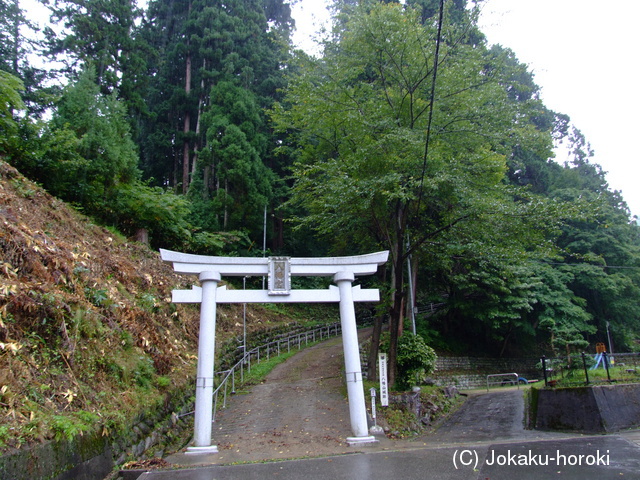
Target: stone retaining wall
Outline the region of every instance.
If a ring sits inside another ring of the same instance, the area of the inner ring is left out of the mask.
[[[165,401],[154,408],[149,408],[133,420],[129,428],[119,434],[107,436],[103,435],[101,430],[77,436],[71,440],[65,439],[51,441],[31,447],[24,447],[15,452],[0,456],[0,480],[39,479],[64,480],[91,480],[102,479],[111,473],[115,465],[121,464],[128,458],[138,457],[151,448],[165,442],[168,431],[176,435],[189,424],[187,420],[182,418],[174,412],[186,413],[192,409],[192,388],[190,384],[186,390],[182,389],[173,392],[165,397]]]
[[[454,386],[461,390],[465,390],[486,387],[486,375],[441,375],[436,372],[433,378],[434,384],[440,386]]]
[[[435,384],[441,386],[453,385],[460,389],[486,388],[488,374],[515,373],[528,380],[537,379],[539,375],[535,365],[539,362],[539,358],[502,358],[498,359],[477,357],[450,357],[438,356],[436,363],[436,370],[432,375]]]
[[[436,363],[436,372],[463,371],[482,371],[482,373],[504,373],[515,372],[519,374],[526,373],[532,373],[536,371],[536,366],[540,359],[538,358],[493,358],[471,357],[444,357],[438,356]]]
[[[455,386],[459,389],[470,389],[486,387],[487,375],[503,373],[515,373],[528,380],[539,379],[541,375],[536,367],[540,358],[503,358],[499,359],[478,357],[458,357],[438,356],[436,362],[436,371],[431,374],[430,381],[439,386]],[[361,361],[363,373],[367,371],[368,355],[368,343],[365,348],[361,348]]]

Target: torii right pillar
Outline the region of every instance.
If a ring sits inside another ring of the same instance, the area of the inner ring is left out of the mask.
[[[349,271],[335,273],[334,280],[339,289],[340,297],[339,305],[341,322],[346,379],[351,425],[354,436],[347,438],[347,443],[351,445],[366,444],[376,442],[375,437],[369,435],[368,425],[360,358],[359,345],[352,288],[352,284],[355,279],[354,273]]]

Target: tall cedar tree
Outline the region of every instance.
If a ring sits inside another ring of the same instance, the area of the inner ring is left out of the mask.
[[[63,28],[58,34],[51,28],[46,29],[48,53],[65,64],[64,71],[73,76],[79,74],[88,63],[92,63],[96,73],[95,81],[104,95],[121,89],[124,78],[135,76],[133,70],[140,69],[141,63],[138,56],[140,52],[134,40],[135,36],[136,22],[140,19],[142,12],[133,0],[56,0],[50,5],[52,21]]]
[[[159,184],[172,187],[204,205],[195,207],[200,212],[193,222],[204,228],[232,229],[261,224],[261,209],[271,200],[275,178],[267,166],[273,166],[275,141],[264,117],[263,109],[269,107],[278,96],[278,89],[284,86],[283,67],[292,23],[289,6],[280,0],[222,1],[155,1],[150,3],[148,17],[142,32],[144,40],[157,53],[149,62],[148,77],[152,79],[145,95],[150,114],[142,120],[140,140],[143,170]]]
[[[31,117],[38,117],[51,105],[50,94],[58,89],[51,85],[44,87],[45,80],[53,78],[54,74],[32,64],[29,59],[29,54],[36,54],[40,52],[41,46],[37,40],[37,28],[26,18],[25,13],[20,7],[18,0],[0,0],[0,70],[10,73],[21,80],[23,84],[22,97],[27,114]]]

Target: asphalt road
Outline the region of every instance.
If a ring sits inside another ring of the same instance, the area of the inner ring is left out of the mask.
[[[525,480],[532,479],[640,479],[640,430],[611,435],[590,436],[527,430],[523,429],[524,409],[522,390],[506,389],[486,394],[470,395],[464,405],[433,433],[408,441],[393,441],[381,436],[379,442],[370,446],[349,447],[340,439],[349,434],[347,406],[341,389],[341,346],[338,338],[301,352],[274,370],[263,384],[239,398],[220,416],[214,435],[221,451],[213,455],[186,455],[182,453],[167,458],[177,469],[147,472],[138,478],[142,480],[209,480],[275,478],[286,480],[345,479]]]
[[[356,452],[308,459],[234,465],[203,465],[186,469],[144,473],[139,480],[211,480],[276,478],[286,480],[359,479],[510,480],[520,480],[557,478],[575,480],[640,479],[640,431],[624,432],[618,435],[605,435],[591,436],[524,430],[522,390],[508,390],[494,393],[473,396],[433,434],[406,442],[392,442],[382,438],[380,443]],[[200,458],[200,462],[207,463],[206,458]]]
[[[425,447],[406,450],[355,454],[302,460],[227,466],[209,466],[180,470],[146,473],[139,480],[211,480],[276,478],[286,480],[297,480],[412,479],[455,480],[525,480],[558,478],[570,480],[596,479],[601,480],[626,479],[640,479],[640,447],[622,437],[614,435],[521,443],[507,443],[483,445],[461,445],[442,448]]]

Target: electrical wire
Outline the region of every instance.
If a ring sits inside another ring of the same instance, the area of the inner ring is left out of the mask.
[[[438,24],[436,43],[436,47],[434,57],[434,66],[433,70],[431,90],[428,120],[422,169],[419,189],[419,193],[416,212],[419,212],[423,193],[424,180],[426,173],[427,162],[429,149],[432,122],[434,109],[436,84],[438,70],[440,46],[441,42],[444,11],[444,4],[445,0],[440,0]]]

